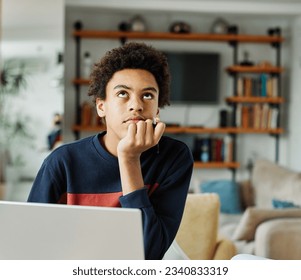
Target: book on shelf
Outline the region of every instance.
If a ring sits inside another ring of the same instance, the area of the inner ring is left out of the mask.
[[[274,77],[271,78],[272,82],[271,83],[271,87],[270,92],[272,93],[270,93],[272,97],[277,97],[279,96],[278,89],[278,78],[274,76]]]
[[[235,123],[236,127],[241,127],[242,121],[241,122],[242,116],[242,104],[237,104],[236,108],[235,117]]]
[[[253,110],[253,128],[258,129],[262,128],[261,127],[261,112],[262,114],[261,108],[261,104],[256,103],[255,105],[254,103]]]
[[[99,117],[95,108],[91,103],[85,101],[85,102],[82,103],[80,110],[81,110],[80,119],[80,125],[84,127],[93,127],[100,126],[102,125],[101,118]]]
[[[259,74],[261,75],[245,76],[240,76],[237,78],[236,91],[236,95],[239,96],[252,97],[250,96],[256,97],[254,96],[269,97],[277,97],[278,95],[278,78],[275,76],[270,76],[266,74]]]
[[[269,111],[270,109],[268,104],[264,104],[262,105],[261,120],[261,129],[266,129],[270,127],[268,127],[269,123],[268,125]]]
[[[80,122],[82,126],[90,126],[92,121],[92,106],[87,102],[83,102],[81,106],[81,118]]]
[[[266,74],[260,74],[260,95],[258,96],[267,97],[267,85],[266,87],[267,81],[268,79]]]
[[[244,84],[243,79],[243,77],[238,77],[237,80],[237,90],[236,95],[239,96],[244,96],[244,87],[243,82]]]
[[[222,151],[224,159],[223,157],[224,162],[232,162],[233,160],[233,143],[232,138],[228,135],[226,135],[223,140],[223,147],[222,145],[223,153]]]
[[[248,77],[245,77],[243,81],[244,81],[243,86],[244,84],[244,92],[243,92],[244,94],[243,95],[247,97],[253,96],[252,95],[252,79]]]
[[[236,127],[247,128],[261,129],[278,128],[278,116],[279,112],[278,108],[269,106],[270,105],[266,103],[262,104],[257,103],[253,105],[248,104],[246,105],[239,104],[236,109]]]
[[[194,160],[204,162],[204,163],[209,162],[231,162],[232,158],[233,145],[231,137],[227,135],[227,136],[223,137],[219,137],[209,136],[199,137],[195,138],[194,144],[193,151]]]
[[[242,106],[241,113],[241,127],[246,128],[248,128],[250,125],[250,117],[251,111],[250,106]]]
[[[273,77],[268,79],[267,78],[266,85],[266,96],[269,97],[273,97],[275,96],[276,98],[277,94],[276,96],[274,92],[273,91],[273,80],[275,80],[275,78]]]
[[[278,124],[279,122],[279,110],[276,108],[270,108],[269,123],[269,127],[272,128],[276,128],[280,125]]]

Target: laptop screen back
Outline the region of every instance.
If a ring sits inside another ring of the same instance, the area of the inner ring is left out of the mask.
[[[52,260],[77,259],[79,260],[90,259],[106,260],[115,259],[123,260],[128,259],[144,259],[142,224],[141,211],[137,209],[62,205],[18,202],[12,202],[0,201],[0,259],[4,259],[8,260],[15,259]]]

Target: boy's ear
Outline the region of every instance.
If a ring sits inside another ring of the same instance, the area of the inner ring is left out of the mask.
[[[96,101],[96,107],[97,113],[101,118],[105,117],[105,112],[104,107],[105,107],[104,105],[105,101],[99,98],[97,98]]]

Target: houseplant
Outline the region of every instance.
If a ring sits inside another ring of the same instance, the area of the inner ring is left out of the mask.
[[[27,76],[25,64],[15,59],[11,59],[6,61],[0,71],[0,182],[5,181],[5,170],[7,166],[19,166],[23,164],[22,154],[14,154],[14,147],[18,144],[23,145],[33,138],[28,128],[28,124],[29,118],[19,113],[20,110],[14,113],[14,105],[17,98],[21,98],[21,92],[27,88]]]

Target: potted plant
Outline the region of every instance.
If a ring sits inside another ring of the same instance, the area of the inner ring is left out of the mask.
[[[24,161],[21,154],[16,154],[13,152],[17,143],[23,145],[32,139],[32,137],[28,127],[29,118],[20,114],[15,114],[12,109],[15,101],[21,94],[22,90],[26,89],[27,85],[26,79],[27,75],[25,68],[25,64],[14,59],[6,61],[0,71],[0,182],[5,182],[5,171],[7,167],[16,167],[24,165]]]

